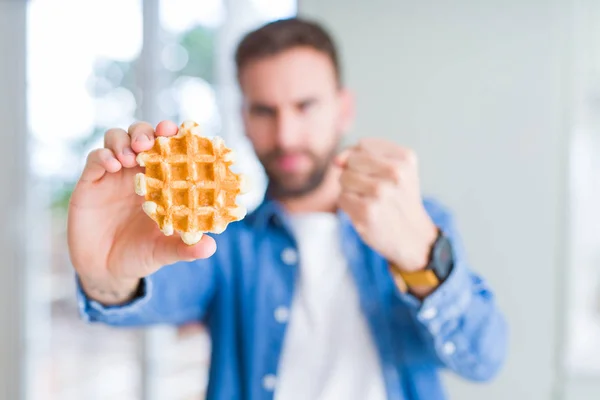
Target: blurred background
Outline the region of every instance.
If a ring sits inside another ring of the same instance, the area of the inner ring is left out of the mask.
[[[381,136],[415,148],[420,156],[424,191],[439,198],[455,212],[473,265],[490,281],[510,322],[512,350],[504,370],[492,385],[471,384],[447,375],[451,399],[600,399],[600,223],[600,3],[596,0],[366,0],[0,0],[0,255],[0,400],[100,399],[181,400],[203,399],[211,342],[201,328],[128,330],[86,325],[78,319],[73,277],[65,241],[65,211],[71,190],[89,150],[100,145],[107,127],[125,127],[135,120],[192,119],[202,124],[207,135],[220,135],[240,153],[239,167],[251,175],[257,190],[244,198],[250,210],[259,203],[265,183],[263,172],[244,137],[238,116],[239,101],[232,56],[239,37],[264,22],[297,14],[313,17],[325,23],[339,42],[347,83],[356,93],[359,117],[350,137]]]

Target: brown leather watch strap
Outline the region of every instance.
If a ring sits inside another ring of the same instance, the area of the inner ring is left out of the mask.
[[[439,286],[439,280],[432,270],[422,270],[411,272],[402,271],[397,267],[392,264],[390,267],[391,272],[395,282],[399,289],[404,293],[406,293],[410,287],[428,287],[430,288]]]
[[[422,270],[413,272],[408,272],[398,271],[408,286],[411,287],[418,286],[435,287],[439,285],[439,280],[435,274],[432,270]]]
[[[402,277],[399,270],[395,267],[394,266],[390,266],[390,270],[393,278],[396,285],[402,293],[407,293],[408,291],[408,287],[406,283]]]

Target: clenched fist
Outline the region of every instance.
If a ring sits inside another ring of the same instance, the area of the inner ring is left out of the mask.
[[[357,145],[346,150],[337,157],[336,164],[343,169],[340,176],[341,192],[338,205],[350,218],[357,231],[365,242],[389,261],[405,271],[413,271],[424,268],[427,264],[431,247],[437,236],[437,229],[424,207],[422,202],[416,156],[413,151],[388,141],[377,139],[363,139]]]

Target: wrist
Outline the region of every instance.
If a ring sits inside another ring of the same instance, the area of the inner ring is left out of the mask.
[[[401,271],[406,272],[415,272],[422,271],[426,269],[431,259],[432,250],[435,242],[439,234],[438,228],[433,224],[432,224],[426,228],[421,236],[421,238],[413,247],[410,254],[402,256],[399,255],[388,260],[397,268]]]
[[[112,306],[121,305],[129,302],[135,298],[138,293],[141,280],[137,278],[116,278],[110,275],[102,276],[94,276],[83,274],[79,274],[79,280],[83,290],[89,298],[98,302],[105,306]]]
[[[392,264],[391,267],[396,269],[398,278],[395,280],[402,279],[404,285],[407,289],[418,297],[423,298],[431,293],[449,277],[454,265],[454,257],[451,243],[449,239],[441,230],[437,230],[437,234],[436,238],[430,247],[428,260],[424,268],[409,271],[399,268]]]

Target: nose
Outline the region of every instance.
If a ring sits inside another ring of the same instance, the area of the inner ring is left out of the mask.
[[[277,116],[276,137],[278,146],[282,149],[291,149],[299,146],[302,140],[300,132],[300,121],[294,113],[288,110],[280,112]]]

